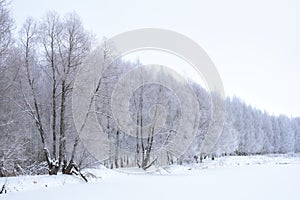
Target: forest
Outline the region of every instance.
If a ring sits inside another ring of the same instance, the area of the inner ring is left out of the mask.
[[[147,169],[153,165],[164,165],[200,162],[205,158],[212,158],[220,156],[238,155],[275,154],[300,153],[300,117],[281,115],[277,116],[248,105],[241,99],[237,97],[228,97],[224,100],[226,107],[226,114],[221,135],[217,143],[209,154],[201,153],[201,144],[211,124],[212,103],[217,97],[192,80],[185,83],[178,82],[166,69],[160,68],[154,72],[143,67],[144,73],[156,73],[183,88],[187,83],[196,94],[200,116],[197,132],[193,141],[182,155],[178,156],[167,151],[162,154],[159,150],[179,130],[182,104],[174,93],[168,88],[158,84],[146,84],[133,91],[128,104],[131,118],[140,127],[132,133],[128,133],[121,130],[114,119],[111,99],[116,85],[127,71],[140,68],[142,60],[131,61],[120,58],[114,59],[115,47],[104,38],[100,42],[90,31],[86,30],[79,16],[75,13],[69,13],[63,16],[53,11],[47,13],[40,19],[26,18],[22,27],[16,27],[7,0],[0,0],[0,137],[0,177],[24,175],[35,175],[46,174],[55,175],[61,172],[65,174],[80,173],[81,169],[101,164],[109,168],[136,167]],[[80,138],[74,123],[72,107],[72,99],[76,74],[84,67],[83,63],[96,54],[103,66],[110,62],[110,67],[106,69],[91,99],[95,104],[95,112],[99,123],[103,128],[106,136],[103,140],[110,141],[103,151],[106,156],[104,160],[98,160],[89,150]],[[159,116],[161,106],[165,111],[165,123],[159,130],[159,134],[155,133]]]

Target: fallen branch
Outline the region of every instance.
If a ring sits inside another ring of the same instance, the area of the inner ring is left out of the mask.
[[[6,191],[5,183],[2,187],[1,192],[0,190],[0,194],[7,193],[7,189]]]
[[[65,174],[74,175],[78,175],[76,176],[80,175],[82,179],[86,182],[88,182],[88,179],[83,175],[79,169],[79,168],[75,162],[73,162],[69,163],[69,164],[63,172]]]

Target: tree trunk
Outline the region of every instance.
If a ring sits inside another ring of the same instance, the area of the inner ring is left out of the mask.
[[[67,165],[66,167],[67,162],[66,157],[66,143],[65,126],[65,111],[66,91],[65,80],[63,80],[62,83],[61,101],[61,105],[60,120],[60,135],[59,152],[59,166],[63,165],[62,166],[62,171],[65,172]]]
[[[53,111],[52,115],[53,119],[52,124],[52,130],[53,142],[52,140],[53,144],[53,148],[52,146],[53,153],[52,153],[55,160],[57,158],[56,151],[57,151],[56,146],[56,84],[55,75],[53,75],[53,80],[54,78],[53,82],[52,95],[52,113]],[[55,70],[53,70],[53,73],[55,73]]]

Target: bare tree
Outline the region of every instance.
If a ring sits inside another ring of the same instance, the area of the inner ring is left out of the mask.
[[[0,55],[1,57],[6,55],[7,51],[8,51],[11,44],[13,43],[12,30],[14,23],[9,10],[7,6],[8,6],[8,4],[6,0],[0,0]]]
[[[66,131],[67,121],[66,123],[67,115],[67,101],[69,96],[72,91],[72,88],[75,76],[79,66],[87,55],[90,50],[91,46],[91,37],[89,33],[85,31],[81,21],[78,15],[74,13],[72,13],[66,16],[63,24],[64,28],[62,34],[62,36],[59,42],[59,46],[60,58],[62,63],[61,67],[58,72],[60,75],[60,86],[61,90],[60,95],[61,99],[60,100],[60,126],[59,130],[60,134],[59,141],[59,164],[63,163],[63,173],[70,173],[71,169],[74,164],[74,156],[72,152],[71,158],[69,164],[67,164],[66,149]],[[75,140],[75,144],[79,142]]]
[[[42,22],[40,26],[40,37],[41,41],[44,51],[45,63],[47,68],[51,68],[50,69],[51,76],[50,74],[49,76],[52,82],[52,99],[51,97],[52,103],[52,154],[54,159],[57,159],[57,120],[57,110],[58,108],[57,103],[58,87],[59,83],[58,76],[58,69],[60,64],[59,57],[59,53],[58,42],[60,39],[62,32],[62,24],[59,17],[57,13],[53,12],[49,12],[45,18]]]
[[[104,86],[106,91],[110,88],[106,87],[107,85],[107,80],[112,77],[114,77],[114,75],[109,75],[105,76],[101,76],[97,77],[97,79],[93,89],[92,93],[89,97],[87,108],[84,114],[84,117],[83,122],[80,126],[78,131],[78,135],[75,139],[72,150],[71,158],[68,167],[68,171],[72,165],[72,162],[74,165],[74,160],[76,152],[78,151],[79,139],[79,135],[81,135],[85,128],[87,123],[87,121],[92,111],[91,109],[93,104],[98,100],[100,99],[101,102],[105,102],[108,100],[108,96],[100,89]],[[86,60],[87,62],[91,62],[100,67],[100,74],[103,74],[103,72],[109,64],[110,65],[114,60],[114,52],[112,44],[108,44],[107,39],[104,38],[102,44],[95,49],[87,58]],[[112,116],[108,114],[105,114],[105,118],[107,119],[107,129],[109,129],[109,121]],[[111,156],[108,161],[112,165],[113,165],[112,158]],[[112,149],[112,147],[110,144],[109,146],[109,150],[111,153]],[[105,113],[104,112],[103,113],[101,109],[101,114]],[[108,134],[108,137],[110,137],[110,134]],[[117,160],[114,161],[117,162]]]
[[[20,48],[22,51],[22,64],[21,64],[24,69],[27,83],[29,88],[29,97],[26,95],[24,85],[23,87],[21,83],[21,89],[23,97],[26,107],[24,110],[34,121],[37,129],[40,135],[41,141],[44,151],[44,156],[49,168],[49,174],[57,174],[58,170],[58,166],[54,159],[52,161],[46,142],[46,133],[43,124],[42,119],[42,115],[38,98],[37,92],[38,92],[36,83],[38,82],[36,79],[34,72],[36,71],[37,65],[35,61],[35,52],[34,50],[36,46],[37,32],[37,26],[33,19],[28,18],[24,24],[20,32],[21,36],[21,44]]]
[[[34,120],[41,137],[41,142],[44,149],[44,153],[48,164],[50,174],[56,174],[62,166],[63,173],[71,174],[72,168],[76,167],[74,160],[76,151],[73,151],[68,165],[67,142],[72,143],[72,135],[71,131],[75,129],[72,124],[70,97],[72,91],[73,83],[78,67],[89,51],[91,46],[91,38],[88,32],[85,31],[79,17],[73,13],[66,16],[62,22],[56,13],[48,13],[39,27],[40,31],[40,36],[37,40],[37,28],[35,22],[31,19],[27,19],[21,32],[22,38],[21,47],[24,57],[22,65],[26,70],[26,79],[30,92],[27,96],[23,90],[23,98],[26,103],[26,111]],[[42,107],[49,106],[43,96],[43,104],[40,93],[43,92],[38,84],[46,85],[42,86],[47,89],[46,93],[52,94],[50,102],[52,115],[51,116],[52,121],[50,129],[44,128],[49,124],[43,121],[47,113],[42,112]],[[40,83],[35,78],[39,71],[47,76],[38,76],[41,77],[47,77],[52,85],[47,87],[47,83]],[[39,49],[40,47],[43,52],[42,56],[36,55],[34,49]],[[51,144],[52,152],[51,154],[47,143]],[[40,59],[44,65],[38,64]],[[52,134],[52,141],[48,140]],[[78,139],[75,139],[75,143],[78,143]],[[57,142],[57,135],[59,135],[59,139]],[[36,43],[40,41],[38,45]]]
[[[9,64],[11,56],[12,50],[11,48],[14,41],[13,38],[13,34],[12,34],[14,23],[13,19],[11,16],[10,11],[8,8],[8,4],[6,0],[0,0],[0,94],[3,95],[5,91],[9,89],[9,88],[12,84],[15,79],[17,73],[15,73],[12,77],[8,78],[7,77],[3,77],[7,70],[9,70]]]

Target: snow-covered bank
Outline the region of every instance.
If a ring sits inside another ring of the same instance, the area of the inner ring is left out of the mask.
[[[300,164],[300,154],[272,154],[268,155],[264,155],[246,156],[228,156],[215,158],[214,162],[210,159],[207,159],[203,160],[203,163],[193,165],[194,168],[199,168],[203,169],[210,168],[218,167],[231,166],[235,166],[254,165],[258,165],[265,164],[263,165],[276,164]]]
[[[8,194],[1,195],[0,198],[7,199],[29,199],[33,200],[38,199],[69,199],[71,196],[73,200],[82,199],[144,199],[180,199],[184,198],[193,199],[199,199],[203,198],[214,199],[286,199],[293,200],[300,199],[300,193],[299,189],[300,181],[300,157],[276,156],[252,156],[250,157],[230,157],[218,158],[214,161],[206,160],[202,165],[184,166],[173,166],[148,173],[124,173],[113,170],[101,169],[88,170],[84,172],[89,174],[90,183],[86,183],[79,178],[70,176],[59,175],[57,176],[39,176],[25,177],[1,178],[0,182],[7,181]]]
[[[28,176],[8,177],[0,178],[0,188],[4,183],[7,193],[11,193],[25,191],[32,191],[45,188],[53,188],[62,186],[75,184],[86,183],[80,176],[73,176],[67,175],[60,174],[52,176],[46,175]],[[83,172],[90,182],[95,182],[105,180],[113,176],[122,175],[114,170],[105,169],[105,167],[101,167],[97,169],[89,169],[83,170]]]

